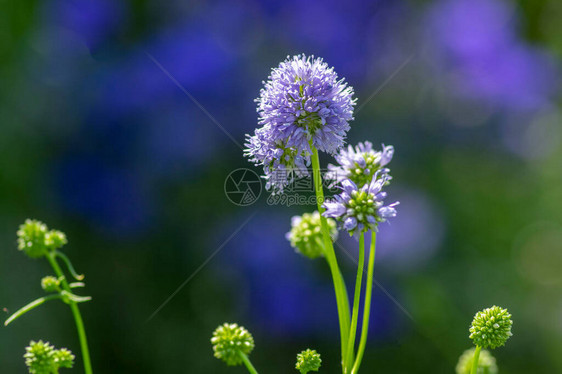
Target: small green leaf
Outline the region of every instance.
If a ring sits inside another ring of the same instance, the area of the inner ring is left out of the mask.
[[[62,291],[61,294],[63,298],[64,299],[62,300],[67,299],[74,302],[79,303],[90,301],[92,298],[89,296],[79,296],[72,293],[66,291]]]
[[[39,306],[48,301],[61,298],[60,293],[55,295],[51,295],[39,298],[33,301],[21,308],[13,314],[5,321],[4,325],[7,326],[16,319],[35,308]]]

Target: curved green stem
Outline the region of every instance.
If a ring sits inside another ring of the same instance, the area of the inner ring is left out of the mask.
[[[78,274],[75,270],[69,258],[63,253],[57,250],[54,253],[56,256],[61,258],[66,265],[68,269],[71,274],[76,280],[80,281],[84,279],[84,275],[82,274]]]
[[[18,318],[26,313],[48,301],[62,298],[61,294],[55,294],[39,298],[29,303],[14,313],[5,321],[4,325],[7,326],[12,322]]]
[[[247,355],[240,351],[238,351],[239,355],[243,361],[246,367],[251,374],[258,374],[257,370],[254,367],[249,359]]]
[[[479,354],[480,356],[481,347],[477,345],[474,353],[472,365],[471,374],[476,374],[478,370]]]
[[[376,246],[376,231],[372,231],[369,255],[367,278],[364,304],[363,319],[361,336],[356,358],[351,373],[356,374],[358,371],[362,360],[366,345],[369,325],[371,300],[373,281]]]
[[[324,240],[325,256],[330,268],[333,280],[335,290],[339,320],[341,341],[342,369],[346,367],[346,358],[349,328],[350,324],[350,318],[349,301],[344,281],[338,265],[337,260],[330,235],[326,218],[322,216],[324,209],[322,205],[324,201],[324,196],[322,183],[322,179],[320,171],[318,151],[311,143],[310,145],[312,152],[311,158],[313,170],[313,177],[316,195],[318,210],[321,216],[321,226]]]
[[[87,341],[86,334],[82,318],[78,306],[71,298],[69,301],[69,305],[73,314],[78,333],[82,354],[85,372],[85,374],[92,374],[92,371],[88,346]],[[64,290],[70,293],[72,292],[56,259],[57,253],[49,253],[46,257],[53,268],[56,274],[61,280],[61,285]]]
[[[349,371],[353,362],[353,356],[355,344],[355,340],[357,328],[359,309],[360,298],[362,283],[362,277],[364,270],[365,244],[364,246],[364,232],[362,231],[360,235],[359,242],[359,255],[357,272],[355,288],[351,325],[349,333],[349,338],[347,348],[346,361],[349,367],[346,367],[346,371]]]

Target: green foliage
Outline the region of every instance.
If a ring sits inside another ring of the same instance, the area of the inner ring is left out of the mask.
[[[239,354],[242,353],[248,355],[254,349],[254,341],[252,336],[245,328],[234,323],[233,324],[225,323],[215,330],[212,337],[211,342],[213,344],[214,356],[219,359],[223,360],[227,365],[232,366],[240,365],[243,361]]]
[[[66,235],[58,230],[49,230],[45,224],[39,221],[27,219],[19,228],[17,233],[18,239],[18,248],[31,258],[39,258],[44,257],[50,264],[56,276],[46,276],[41,279],[41,286],[43,290],[52,294],[34,300],[18,310],[7,319],[4,324],[6,326],[25,314],[50,300],[61,300],[70,306],[77,326],[85,370],[86,374],[92,374],[89,352],[83,323],[77,304],[91,300],[90,296],[79,296],[71,292],[72,288],[85,286],[82,282],[68,284],[63,271],[57,260],[61,259],[73,277],[78,280],[82,280],[85,276],[77,274],[67,256],[58,249],[67,243]],[[74,355],[68,350],[64,348],[57,350],[48,343],[31,341],[24,356],[30,373],[47,374],[57,374],[60,368],[73,368]]]
[[[512,336],[511,328],[513,323],[511,319],[511,314],[508,313],[507,309],[503,309],[497,306],[493,306],[477,313],[476,314],[469,330],[470,332],[470,337],[477,346],[494,349],[504,345],[508,338]]]
[[[322,361],[319,354],[315,350],[307,349],[297,355],[296,369],[300,371],[303,374],[305,374],[310,371],[318,371],[321,365]]]
[[[479,356],[477,374],[497,374],[498,370],[495,359],[488,350],[482,349]],[[472,365],[474,356],[475,348],[471,348],[464,351],[460,357],[458,363],[456,367],[456,374],[471,374]]]

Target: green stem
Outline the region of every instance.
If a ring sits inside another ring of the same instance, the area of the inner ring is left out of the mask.
[[[372,231],[369,256],[368,267],[364,305],[362,329],[361,336],[356,358],[351,373],[355,374],[358,372],[363,356],[366,345],[369,325],[371,301],[373,281],[376,246],[376,231]]]
[[[82,354],[83,362],[84,364],[85,374],[92,374],[92,371],[88,346],[87,341],[86,334],[82,318],[78,307],[75,301],[69,300],[69,305],[73,314],[78,333]],[[56,253],[50,253],[46,256],[49,262],[53,268],[56,274],[61,280],[61,285],[64,290],[70,293],[72,292],[61,269],[56,260]]]
[[[479,354],[480,356],[481,347],[477,345],[474,353],[472,365],[471,374],[476,374],[478,370]]]
[[[39,298],[29,303],[15,312],[5,321],[4,325],[7,326],[12,322],[26,313],[48,301],[56,299],[61,299],[62,296],[59,294],[51,295]]]
[[[361,290],[362,282],[362,277],[364,270],[365,244],[364,246],[364,232],[362,231],[360,235],[359,242],[359,256],[356,280],[354,298],[352,316],[351,321],[351,325],[349,333],[349,339],[347,347],[347,352],[346,361],[349,367],[346,367],[346,371],[349,371],[353,362],[353,357],[357,327],[359,308]]]
[[[240,351],[238,351],[239,355],[243,361],[246,367],[251,374],[258,374],[257,370],[254,367],[249,359],[247,355]]]
[[[76,272],[69,258],[63,253],[58,250],[54,252],[55,256],[56,256],[60,257],[67,266],[68,269],[71,274],[76,280],[80,281],[84,279],[84,275],[81,275]]]
[[[349,301],[344,281],[338,265],[337,260],[330,235],[326,218],[322,216],[324,209],[322,205],[324,201],[324,196],[320,169],[318,152],[316,148],[310,144],[312,152],[311,158],[313,170],[313,177],[316,195],[318,210],[321,216],[321,226],[323,235],[326,259],[330,268],[333,280],[335,291],[339,320],[341,341],[342,371],[347,366],[345,361],[347,349],[348,335],[350,323],[350,318]]]

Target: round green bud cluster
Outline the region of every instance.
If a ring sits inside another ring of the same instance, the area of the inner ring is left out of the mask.
[[[494,349],[504,345],[507,340],[512,336],[511,328],[513,323],[511,319],[511,314],[508,313],[507,309],[503,309],[497,306],[493,306],[477,313],[474,318],[470,330],[470,337],[477,346]]]
[[[18,248],[23,251],[28,256],[32,258],[39,258],[45,256],[49,250],[55,250],[61,247],[67,243],[67,240],[65,234],[57,230],[51,230],[49,231],[46,225],[40,221],[27,219],[24,224],[20,225],[18,232],[17,230],[18,242]]]
[[[71,351],[65,348],[61,348],[61,349],[55,351],[53,356],[54,358],[55,363],[61,368],[69,368],[69,369],[73,367],[74,361],[75,356],[73,355]]]
[[[219,359],[223,360],[227,365],[232,366],[240,365],[243,362],[240,353],[247,355],[250,354],[254,347],[254,341],[252,336],[245,328],[234,323],[233,324],[225,323],[215,330],[211,339],[211,343],[213,344],[214,356]]]
[[[26,352],[24,355],[26,367],[28,367],[29,373],[34,374],[50,374],[57,371],[57,366],[55,363],[54,356],[55,348],[47,342],[41,340],[37,342],[31,341],[29,346],[26,348]]]
[[[58,249],[62,247],[67,244],[67,240],[66,236],[63,232],[56,230],[51,230],[46,234],[45,239],[45,245],[49,248],[53,250]]]
[[[26,353],[24,354],[25,362],[30,374],[47,374],[58,373],[58,368],[72,368],[75,356],[66,348],[57,349],[48,343],[41,340],[37,342],[31,341],[29,346],[26,349]]]
[[[44,256],[46,253],[45,238],[48,230],[46,225],[39,221],[27,219],[24,224],[20,225],[18,232],[17,230],[18,242],[18,249],[24,251],[30,258],[38,258]]]
[[[286,234],[286,239],[290,241],[291,246],[298,252],[307,257],[313,259],[324,255],[324,244],[321,223],[321,217],[318,211],[311,213],[306,213],[301,216],[294,216],[291,221],[291,231]],[[336,222],[333,219],[329,218],[327,220],[328,226],[332,240],[336,240],[338,233],[336,226]]]
[[[303,374],[305,374],[310,371],[318,371],[321,365],[322,360],[321,360],[319,352],[318,354],[315,350],[306,349],[308,350],[303,351],[297,355],[296,369],[300,371]]]
[[[495,359],[488,350],[483,349],[480,353],[478,363],[477,374],[497,374],[498,370]],[[475,348],[472,348],[465,351],[460,357],[458,363],[456,367],[456,374],[471,374],[472,365],[474,356]]]
[[[53,276],[44,276],[41,281],[41,288],[47,292],[56,292],[60,291],[60,283],[59,279]]]

